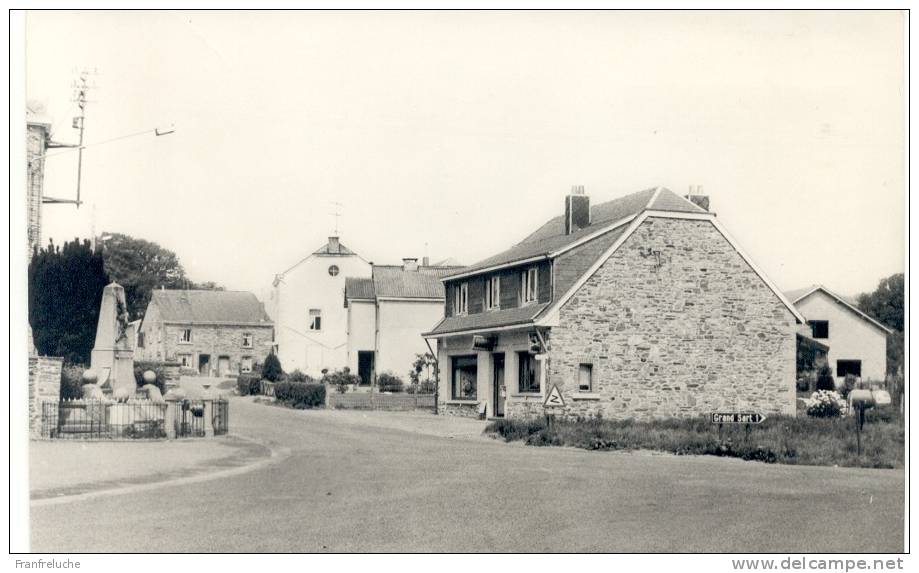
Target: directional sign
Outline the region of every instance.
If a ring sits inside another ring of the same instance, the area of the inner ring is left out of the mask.
[[[713,412],[711,415],[711,423],[716,424],[759,424],[765,420],[766,416],[762,414],[753,412]]]
[[[553,406],[564,406],[565,404],[564,400],[560,392],[557,387],[557,385],[553,385],[544,402],[544,406],[548,407]]]

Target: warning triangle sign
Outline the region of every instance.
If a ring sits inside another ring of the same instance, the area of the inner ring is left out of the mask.
[[[544,406],[548,407],[551,406],[564,406],[565,404],[564,400],[560,392],[557,387],[557,385],[553,385],[544,402]]]

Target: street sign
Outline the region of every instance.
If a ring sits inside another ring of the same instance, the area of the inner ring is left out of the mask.
[[[711,423],[716,424],[759,424],[765,420],[766,416],[762,414],[753,412],[713,412],[711,415]]]
[[[557,385],[553,385],[544,402],[544,406],[548,407],[557,406],[564,406],[565,404],[564,400],[560,392],[557,387]]]

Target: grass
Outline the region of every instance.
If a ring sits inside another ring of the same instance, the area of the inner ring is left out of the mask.
[[[881,468],[902,468],[904,463],[904,428],[902,416],[893,408],[879,408],[868,413],[868,418],[862,433],[862,454],[858,456],[854,418],[825,419],[781,416],[768,418],[761,424],[750,426],[749,434],[743,425],[724,425],[720,440],[718,427],[705,418],[667,419],[644,421],[592,418],[576,420],[555,420],[550,430],[545,419],[513,420],[498,420],[488,425],[485,431],[509,441],[523,441],[529,445],[540,446],[562,445],[592,450],[653,450],[682,455],[715,455],[774,463],[812,465]]]

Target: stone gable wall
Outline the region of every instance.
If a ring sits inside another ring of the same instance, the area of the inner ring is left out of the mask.
[[[567,405],[559,414],[570,416],[601,414],[610,418],[637,418],[702,415],[719,410],[752,410],[768,413],[793,413],[795,405],[795,317],[709,221],[649,217],[560,310],[559,326],[551,328],[548,388],[557,383]],[[594,392],[584,393],[578,391],[578,368],[580,363],[592,363]],[[508,415],[514,417],[543,414],[542,405],[508,403]]]

